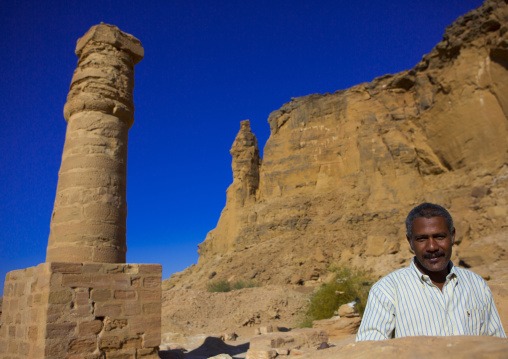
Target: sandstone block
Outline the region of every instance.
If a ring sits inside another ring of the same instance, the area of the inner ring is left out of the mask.
[[[269,326],[263,326],[256,329],[256,334],[258,335],[272,333],[273,331],[273,326],[271,325],[267,325]]]
[[[12,298],[11,298],[8,303],[8,306],[6,306],[7,309],[8,307],[11,312],[15,312],[19,310],[20,306],[20,302],[18,299]]]
[[[138,293],[139,299],[142,301],[151,301],[156,300],[160,301],[161,296],[161,292],[157,290],[139,290]]]
[[[137,354],[139,358],[148,359],[159,359],[159,356],[157,348],[140,348],[142,349],[137,349]]]
[[[18,351],[19,344],[17,342],[13,341],[9,341],[8,344],[8,348],[7,350],[9,354],[16,354],[20,353]]]
[[[92,276],[87,274],[84,275],[80,274],[65,274],[62,278],[62,285],[68,287],[77,287],[88,288],[92,287]]]
[[[80,323],[78,327],[78,333],[80,337],[84,337],[92,335],[96,335],[102,330],[103,326],[103,324],[101,320],[91,320],[93,321],[84,322]]]
[[[140,288],[142,285],[142,277],[136,276],[132,276],[130,280],[131,281],[130,286],[134,288]]]
[[[23,283],[19,283],[16,285],[16,289],[15,292],[17,296],[23,296],[25,292],[25,284]]]
[[[34,325],[35,326],[30,326],[28,332],[28,337],[30,341],[34,342],[37,340],[38,336],[38,327]]]
[[[116,350],[112,352],[107,354],[107,359],[137,359],[136,356],[136,349],[131,348],[129,349],[124,349]]]
[[[99,344],[99,348],[102,350],[108,349],[109,350],[114,349],[118,349],[122,346],[122,342],[119,337],[115,336],[104,336],[100,338]]]
[[[143,346],[144,348],[155,347],[159,347],[161,338],[160,333],[160,329],[159,331],[153,330],[154,331],[149,331],[144,333],[143,338]]]
[[[102,263],[83,263],[82,266],[82,273],[92,274],[93,273],[102,273],[104,266]]]
[[[124,274],[112,274],[108,276],[112,281],[113,283],[113,287],[116,289],[130,289],[131,285],[131,282],[130,277]]]
[[[89,320],[93,318],[93,306],[91,305],[86,305],[84,306],[76,306],[69,311],[70,316],[78,321]]]
[[[156,332],[160,334],[160,325],[161,321],[160,316],[148,316],[139,316],[129,319],[129,325],[128,330],[129,334],[146,333],[152,333]]]
[[[91,290],[91,292],[90,297],[92,301],[97,302],[104,302],[110,299],[112,291],[109,289],[105,289],[95,288]]]
[[[107,264],[103,266],[104,270],[105,273],[109,274],[113,274],[124,273],[127,266],[131,266],[130,265],[114,264]],[[124,277],[122,276],[118,276],[119,278]]]
[[[115,290],[114,294],[114,298],[120,300],[136,300],[137,298],[137,294],[135,290]]]
[[[128,326],[129,322],[127,319],[112,319],[107,317],[104,321],[104,327],[105,331],[111,331],[117,329],[121,329],[127,326]]]
[[[141,314],[141,312],[142,312],[140,303],[136,302],[134,303],[126,303],[122,305],[122,314],[125,316],[136,316]]]
[[[260,349],[249,349],[246,354],[246,359],[272,359],[276,357],[277,356],[277,352],[275,350],[271,349],[266,350]]]
[[[269,334],[259,336],[252,339],[250,343],[250,349],[263,348],[274,348],[287,347],[291,347],[295,346],[294,344],[295,340],[294,336],[290,334],[282,334],[275,333]]]
[[[49,357],[54,357],[59,358],[57,357],[62,357],[66,354],[67,346],[59,342],[55,343],[49,344],[44,345],[44,354]]]
[[[21,356],[28,357],[30,353],[30,344],[25,342],[21,343],[20,342],[19,349],[19,353]]]
[[[143,305],[143,313],[146,315],[156,315],[160,316],[161,312],[161,307],[160,303],[146,303],[144,304]]]
[[[112,275],[102,274],[92,274],[91,278],[91,283],[90,288],[111,288],[111,284],[112,280],[113,280]]]
[[[64,322],[65,317],[67,313],[68,307],[68,305],[64,304],[51,304],[53,305],[48,305],[47,312],[46,322],[49,323],[59,323]]]
[[[89,305],[90,303],[90,295],[87,288],[85,291],[76,291],[75,298],[76,304],[79,305]]]
[[[143,284],[144,288],[156,288],[160,286],[161,284],[161,278],[157,276],[156,277],[152,276],[148,277],[145,277],[143,281]]]
[[[140,264],[139,267],[139,273],[142,274],[156,274],[161,275],[162,273],[162,266],[159,264]]]
[[[74,296],[73,292],[69,290],[61,290],[63,291],[51,292],[50,291],[48,302],[51,304],[65,304],[69,303],[73,300],[73,296]]]
[[[120,304],[107,304],[97,303],[95,307],[94,314],[97,317],[103,317],[107,316],[112,317],[117,317],[121,314],[122,310],[122,305]]]
[[[48,265],[50,266],[49,270],[53,273],[66,273],[80,274],[82,271],[82,264],[80,263],[70,263],[56,262],[52,262]]]
[[[97,347],[97,342],[95,338],[89,339],[79,338],[70,341],[69,346],[68,353],[70,354],[83,353],[89,353],[94,351]]]
[[[142,346],[142,338],[138,335],[134,336],[133,336],[125,338],[123,343],[121,347],[126,349],[129,348],[141,348]]]
[[[66,322],[62,323],[57,323],[47,324],[46,329],[47,327],[46,338],[51,339],[60,339],[66,337],[68,337],[74,335],[74,331],[76,327],[76,323],[72,322]]]

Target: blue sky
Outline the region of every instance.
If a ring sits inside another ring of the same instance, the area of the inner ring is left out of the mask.
[[[316,93],[334,92],[388,73],[395,73],[411,68],[440,41],[445,28],[459,16],[481,5],[480,0],[344,1],[278,1],[175,0],[171,1],[19,1],[0,2],[0,122],[0,289],[7,271],[34,266],[44,261],[66,127],[62,113],[77,58],[74,53],[76,41],[92,26],[102,22],[113,24],[140,39],[145,50],[145,58],[136,66],[134,99],[136,108],[135,122],[129,133],[127,261],[133,263],[159,263],[163,265],[163,279],[197,262],[197,246],[216,225],[226,200],[226,190],[232,181],[230,148],[243,120],[248,119],[262,149],[269,135],[268,115],[295,97]]]

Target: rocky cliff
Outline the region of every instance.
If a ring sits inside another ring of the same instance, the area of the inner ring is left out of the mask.
[[[506,0],[487,0],[483,6],[462,16],[446,29],[441,42],[412,69],[395,75],[387,75],[333,94],[313,95],[294,99],[268,117],[271,133],[264,149],[264,159],[260,158],[256,140],[247,121],[243,122],[231,150],[233,158],[233,182],[227,192],[227,202],[216,228],[210,232],[200,247],[198,264],[174,275],[163,284],[167,288],[178,286],[201,288],[212,279],[249,279],[270,284],[313,285],[325,278],[329,263],[363,266],[379,276],[407,264],[411,257],[405,238],[403,222],[408,211],[415,205],[424,201],[439,203],[447,207],[455,218],[458,238],[452,260],[465,266],[481,267],[485,276],[491,275],[492,263],[505,260],[508,204],[508,5]]]

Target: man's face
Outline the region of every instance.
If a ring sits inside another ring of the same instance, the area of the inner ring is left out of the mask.
[[[455,233],[455,229],[450,233],[444,217],[433,217],[429,218],[421,217],[412,221],[412,238],[407,237],[411,247],[414,251],[421,268],[427,274],[432,274],[428,272],[438,272],[447,271],[447,267],[451,257],[453,244]]]

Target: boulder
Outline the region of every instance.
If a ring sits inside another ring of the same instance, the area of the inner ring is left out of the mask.
[[[476,358],[480,358],[484,359],[491,358],[505,358],[508,351],[508,340],[500,338],[475,336],[454,336],[452,337],[409,337],[380,341],[371,341],[348,344],[344,346],[331,348],[307,353],[300,358],[305,359],[337,359],[341,358],[356,359],[367,359],[371,358],[386,359],[401,358],[424,359],[435,357],[451,359]]]
[[[341,340],[349,337],[352,335],[356,335],[357,332],[361,323],[361,319],[359,316],[350,318],[337,316],[329,319],[317,320],[312,323],[313,328],[319,328],[324,329],[327,333],[330,339],[337,340]]]

